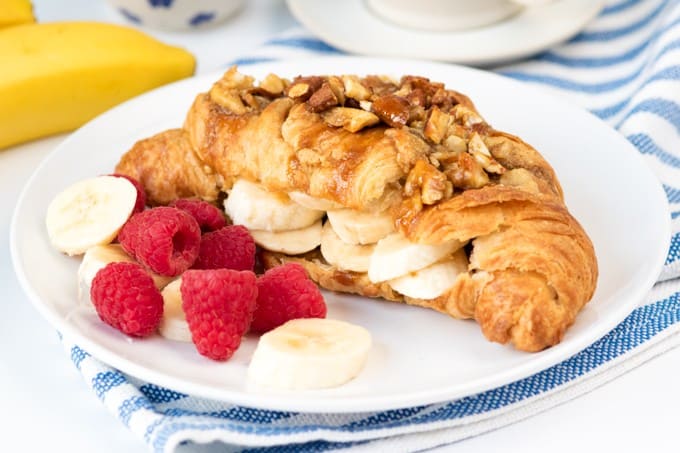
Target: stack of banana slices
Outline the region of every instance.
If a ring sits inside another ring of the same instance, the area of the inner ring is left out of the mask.
[[[454,240],[445,244],[431,245],[413,243],[395,230],[393,219],[389,213],[376,213],[362,212],[346,208],[333,201],[311,197],[301,192],[292,192],[285,195],[270,192],[260,185],[242,179],[235,182],[224,205],[226,213],[230,216],[235,224],[242,224],[248,228],[258,245],[270,251],[293,255],[309,252],[320,246],[321,254],[328,263],[342,270],[367,273],[369,280],[374,283],[386,282],[391,288],[407,297],[422,299],[434,299],[445,293],[454,283],[458,275],[467,270],[468,262],[463,249],[464,243]],[[328,219],[323,223],[324,215]]]

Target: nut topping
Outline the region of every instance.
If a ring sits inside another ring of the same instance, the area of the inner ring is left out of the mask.
[[[321,112],[339,104],[339,101],[333,90],[328,82],[324,82],[321,86],[309,99],[307,103],[309,110],[313,112]]]
[[[478,133],[474,133],[470,139],[468,145],[468,151],[485,170],[492,173],[502,174],[505,170],[492,156],[487,147],[481,138]]]
[[[396,128],[405,126],[409,119],[409,103],[405,98],[391,94],[387,94],[377,98],[373,103],[372,110],[381,120],[390,126]]]
[[[430,115],[424,127],[424,136],[433,142],[434,144],[440,144],[448,129],[449,123],[451,120],[451,116],[443,112],[435,106],[430,112]]]
[[[358,77],[353,75],[347,76],[342,76],[342,81],[344,86],[345,94],[348,97],[360,101],[367,100],[371,94],[368,88],[365,87],[360,81]]]
[[[259,85],[261,89],[272,95],[278,95],[282,93],[285,89],[286,85],[283,79],[274,74],[270,73],[265,77]]]
[[[311,96],[311,90],[309,84],[302,82],[292,84],[287,91],[287,95],[293,99],[304,98]]]
[[[335,107],[321,113],[324,120],[329,124],[336,127],[342,127],[350,132],[357,132],[362,129],[376,124],[379,122],[379,118],[374,114],[363,110],[345,107]]]

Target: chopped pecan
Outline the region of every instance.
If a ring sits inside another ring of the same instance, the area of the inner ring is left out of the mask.
[[[459,123],[467,127],[471,127],[476,124],[483,123],[483,119],[475,112],[469,108],[461,104],[458,104],[453,107],[450,112]]]
[[[379,119],[375,114],[359,109],[344,107],[334,107],[321,113],[323,119],[329,124],[336,127],[342,127],[351,132],[356,132],[364,128],[378,123]]]
[[[216,103],[227,110],[238,115],[244,114],[248,111],[248,107],[243,102],[239,94],[239,91],[235,89],[230,89],[224,90],[214,85],[210,92],[210,98]]]
[[[329,85],[335,96],[338,100],[339,105],[344,105],[346,100],[344,84],[340,78],[336,76],[329,76],[327,81]]]
[[[324,78],[319,76],[305,76],[307,77],[297,76],[285,90],[285,94],[293,99],[305,101],[317,90],[320,88],[324,81]]]
[[[236,114],[243,114],[247,112],[248,108],[243,102],[240,95],[242,91],[246,91],[252,88],[254,79],[250,76],[246,76],[238,72],[235,66],[227,71],[220,80],[213,84],[209,93],[211,100],[226,109]]]
[[[451,116],[448,114],[441,111],[438,107],[434,106],[430,111],[429,117],[425,125],[424,132],[425,137],[432,141],[433,143],[437,144],[441,143],[448,129],[449,124],[451,120]]]
[[[444,139],[443,144],[446,148],[453,152],[458,153],[467,151],[467,143],[463,138],[453,134],[448,136]]]
[[[429,107],[428,105],[426,93],[420,88],[416,88],[407,93],[405,96],[407,100],[411,105],[424,107],[425,108]]]
[[[254,78],[243,74],[239,73],[236,66],[232,66],[213,86],[214,90],[217,86],[220,90],[239,89],[248,89],[253,87]]]
[[[290,85],[287,89],[286,95],[294,99],[300,99],[305,100],[310,97],[312,93],[310,85],[304,82],[298,82]]]
[[[370,97],[371,93],[369,89],[365,86],[362,83],[358,77],[353,75],[345,75],[341,77],[344,86],[345,94],[348,98],[351,98],[360,101],[366,100]]]
[[[363,79],[363,83],[370,91],[374,96],[381,96],[385,94],[390,93],[394,91],[396,87],[395,81],[386,76],[376,75],[368,75]]]
[[[478,162],[468,153],[458,153],[454,161],[447,164],[444,172],[455,188],[468,189],[473,189],[482,187],[489,183],[489,178],[487,174]]]
[[[285,90],[286,84],[285,80],[270,72],[259,84],[258,88],[271,95],[279,95]]]
[[[319,113],[339,104],[339,100],[330,86],[329,82],[324,82],[319,89],[314,92],[307,102],[307,105],[310,111]]]
[[[410,107],[408,101],[402,97],[391,94],[387,94],[379,97],[373,101],[372,111],[385,123],[392,127],[402,127],[406,125],[409,119],[410,114],[409,113]]]
[[[486,145],[478,133],[474,133],[468,143],[468,151],[475,159],[487,172],[501,174],[505,171],[505,168],[493,158]]]
[[[404,188],[404,195],[410,197],[419,193],[422,204],[431,205],[444,198],[450,197],[452,192],[452,185],[447,179],[446,175],[441,172],[426,160],[418,160],[413,168],[409,173]]]

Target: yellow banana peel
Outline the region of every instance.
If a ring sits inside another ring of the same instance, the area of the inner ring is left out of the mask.
[[[148,90],[193,75],[195,68],[195,60],[192,54],[180,48],[165,44],[133,28],[97,22],[57,22],[53,23],[29,24],[0,29],[0,53],[3,62],[0,74],[0,149],[40,137],[75,129],[97,115],[123,101]]]
[[[26,0],[0,0],[0,28],[22,24],[35,22],[32,5],[30,1]]]

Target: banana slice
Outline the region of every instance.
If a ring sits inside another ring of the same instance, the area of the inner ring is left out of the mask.
[[[90,292],[91,284],[97,272],[111,262],[135,262],[135,260],[127,254],[119,244],[108,244],[91,247],[86,251],[79,266],[77,274],[78,278],[78,296],[80,301],[87,304],[91,303],[90,296]],[[161,289],[170,282],[174,278],[153,273],[149,273],[153,279],[158,289]]]
[[[57,195],[48,206],[46,217],[46,225],[49,238],[52,244],[56,249],[69,255],[83,254],[89,247],[110,243],[131,214],[137,200],[137,193],[133,184],[128,179],[109,176],[99,176],[75,183]]]
[[[314,318],[292,320],[261,336],[248,369],[249,379],[260,386],[278,389],[317,389],[334,387],[344,384],[358,375],[365,365],[372,342],[370,333],[362,327],[338,320]]]
[[[326,222],[321,233],[321,245],[320,250],[325,260],[329,263],[341,269],[356,272],[367,272],[369,267],[370,258],[375,247],[375,244],[361,245],[347,244],[339,237],[331,226],[330,222]]]
[[[425,300],[432,299],[440,296],[453,286],[459,274],[466,272],[468,265],[468,261],[464,252],[461,248],[459,251],[455,252],[452,258],[436,263],[418,271],[388,281],[389,286],[398,292],[406,296]]]
[[[294,202],[302,206],[310,209],[327,211],[328,210],[335,210],[340,209],[344,206],[331,200],[313,197],[303,192],[298,191],[288,192],[289,198]]]
[[[168,284],[161,292],[164,304],[163,309],[163,315],[159,327],[159,333],[164,337],[173,341],[188,342],[192,342],[192,337],[182,306],[182,301],[180,289],[181,285],[181,277]]]
[[[358,211],[349,209],[327,211],[328,219],[336,233],[345,243],[352,244],[371,244],[378,241],[394,231],[394,223],[391,215],[387,213],[374,213]]]
[[[252,230],[280,231],[300,229],[310,226],[324,215],[324,211],[309,209],[292,201],[284,194],[277,194],[267,191],[260,185],[239,178],[235,183],[224,203],[225,212],[232,218],[234,224],[241,224]]]
[[[368,275],[370,281],[376,283],[394,279],[425,268],[441,260],[465,245],[456,239],[443,244],[432,245],[413,243],[400,233],[393,233],[378,242],[370,259]]]
[[[254,239],[255,243],[264,248],[271,251],[284,253],[290,255],[295,255],[307,252],[314,249],[320,245],[322,233],[322,221],[318,220],[309,227],[293,230],[274,232],[259,230],[249,230]]]

